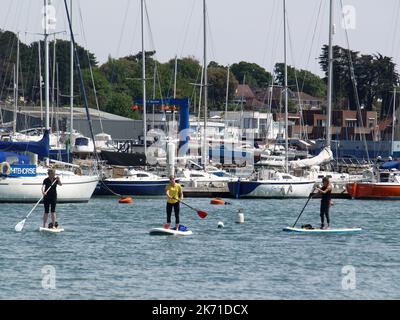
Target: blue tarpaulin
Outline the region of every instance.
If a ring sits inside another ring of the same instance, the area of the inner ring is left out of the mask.
[[[25,152],[31,152],[37,154],[39,159],[42,159],[49,156],[49,131],[45,130],[43,137],[40,141],[34,142],[18,142],[4,141],[0,141],[0,150],[4,151]]]
[[[400,169],[400,161],[391,161],[387,162],[384,162],[386,163],[382,164],[381,168],[384,169]]]

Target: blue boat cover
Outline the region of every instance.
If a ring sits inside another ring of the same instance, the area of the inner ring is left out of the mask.
[[[0,141],[0,150],[4,151],[25,152],[31,152],[37,154],[39,159],[41,160],[44,158],[49,156],[49,131],[45,129],[43,137],[40,141],[34,142],[18,142],[4,141]]]
[[[387,162],[384,162],[386,163],[382,164],[381,168],[384,169],[400,169],[400,161],[391,161]]]

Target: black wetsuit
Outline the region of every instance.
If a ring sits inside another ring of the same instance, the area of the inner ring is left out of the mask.
[[[57,191],[56,189],[58,182],[56,182],[52,185],[53,182],[49,179],[51,178],[48,178],[44,179],[43,184],[45,187],[44,191],[48,193],[44,196],[43,201],[45,209],[45,213],[49,213],[49,209],[51,205],[51,213],[55,212],[56,205],[57,199]]]
[[[176,224],[178,224],[180,223],[179,214],[180,210],[180,206],[179,202],[177,202],[173,204],[167,202],[166,210],[167,212],[167,223],[171,223],[172,208],[173,209],[174,209]]]
[[[327,223],[330,224],[329,211],[331,200],[331,191],[326,192],[328,193],[322,193],[321,204],[320,209],[321,225],[324,226],[324,217],[326,217]],[[324,191],[328,188],[326,187],[323,187],[320,189]]]

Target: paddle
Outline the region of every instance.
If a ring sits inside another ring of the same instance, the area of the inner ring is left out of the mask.
[[[207,212],[200,210],[194,208],[187,204],[181,200],[179,200],[175,198],[175,200],[177,200],[191,209],[195,211],[196,211],[199,216],[199,217],[203,219],[207,217]]]
[[[15,231],[17,232],[21,232],[24,226],[27,219],[30,215],[35,209],[42,200],[43,200],[44,196],[43,194],[42,196],[31,210],[23,220],[18,223],[15,227]],[[55,179],[51,185],[45,192],[46,194],[57,180],[58,182],[58,179]]]
[[[301,211],[297,219],[292,227],[293,228],[294,228],[300,217],[304,211],[309,202],[313,195],[313,193],[314,189],[310,194],[307,201],[305,205]]]

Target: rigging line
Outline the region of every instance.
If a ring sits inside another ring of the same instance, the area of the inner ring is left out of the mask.
[[[314,10],[312,15],[310,17],[310,21],[306,32],[306,36],[304,40],[304,45],[300,55],[300,61],[301,61],[305,60],[303,59],[306,51],[308,39],[308,37],[311,33],[313,23],[314,19],[311,19],[316,15],[316,11],[318,11],[318,6],[316,6]],[[322,0],[320,3],[319,9],[321,9]],[[312,37],[313,39],[314,37],[314,33]],[[315,29],[314,27],[314,31],[315,33]]]
[[[192,3],[191,10],[189,16],[189,17],[184,25],[184,29],[185,31],[183,39],[182,44],[180,55],[180,57],[182,57],[184,48],[186,44],[187,37],[189,29],[189,24],[192,19],[192,17],[194,10],[195,4],[195,0],[193,0]],[[179,45],[178,46],[179,48]]]
[[[31,8],[32,0],[28,0],[29,2],[27,13],[27,15],[25,27],[25,31],[27,31],[29,22],[30,22],[30,19],[29,19],[31,15]],[[26,37],[26,32],[25,35]],[[25,40],[26,42],[26,39]]]
[[[154,63],[156,63],[157,52],[156,52],[153,34],[152,32],[150,20],[146,1],[144,1],[144,5],[146,17],[146,20],[149,33],[149,38],[150,44],[155,52],[154,57]],[[161,102],[162,101],[164,100],[162,90],[161,79],[160,74],[158,68],[157,69],[155,65],[156,71],[156,76],[159,88]]]
[[[156,48],[155,44],[153,34],[152,32],[150,20],[148,12],[147,5],[146,1],[144,1],[144,5],[146,17],[147,27],[148,27],[149,37],[148,41],[150,42],[150,45],[154,51],[156,51],[155,46]],[[157,53],[156,52],[154,56],[156,56]]]
[[[312,38],[309,52],[307,60],[305,70],[309,69],[309,68],[311,57],[312,52],[314,45],[315,38],[317,31],[319,19],[321,12],[323,1],[324,0],[321,0],[320,3],[319,7],[315,24]],[[302,92],[304,88],[306,75],[305,74],[301,85],[301,90]]]
[[[281,37],[283,36],[281,36],[283,25],[283,23],[282,18],[279,23],[279,28],[278,26],[275,30],[276,37],[275,35],[275,40],[273,43],[271,53],[271,70],[274,70],[275,66],[275,61],[277,60],[278,42]],[[279,9],[278,7],[277,10]]]
[[[120,50],[125,29],[127,17],[129,12],[130,6],[132,2],[133,1],[127,0],[126,3],[127,3],[126,6],[125,12],[122,25],[122,31],[120,34],[120,35],[117,47],[116,56],[117,57],[118,57]]]
[[[391,44],[391,48],[390,55],[393,56],[395,49],[395,42],[397,45],[396,36],[396,32],[398,27],[400,8],[400,1],[396,0],[395,0],[397,5],[395,11],[393,11],[392,20],[393,18],[392,25],[393,29],[393,34]]]
[[[291,34],[291,30],[289,21],[289,14],[287,11],[287,24],[288,28],[289,44],[290,51],[292,60],[293,60],[294,64],[293,68],[294,72],[295,80],[296,85],[298,102],[299,106],[300,118],[300,137],[302,137],[303,127],[304,127],[303,108],[303,102],[300,96],[299,84],[298,79],[296,67],[296,63],[294,58],[293,53],[294,48]]]
[[[346,41],[348,49],[348,55],[350,67],[350,76],[352,80],[353,88],[357,107],[357,111],[360,121],[361,127],[363,128],[364,126],[359,99],[358,91],[357,89],[355,76],[354,71],[354,66],[351,55],[350,49],[350,45],[349,36],[347,30],[347,28],[345,28]],[[362,135],[365,149],[368,163],[370,162],[368,147],[366,139],[364,132]],[[340,2],[342,10],[342,18],[344,19],[343,1],[341,0],[340,1]]]
[[[206,38],[209,38],[211,40],[210,43],[211,54],[213,57],[212,61],[213,60],[216,61],[216,56],[217,58],[215,51],[215,46],[212,32],[211,31],[211,25],[207,4],[206,5],[207,29],[209,37]],[[211,60],[210,58],[209,62]]]
[[[4,73],[3,83],[2,88],[0,92],[0,101],[2,98],[7,76],[8,76],[9,70],[12,64],[12,62],[11,58],[13,54],[14,46],[16,38],[17,37],[10,37],[8,44],[10,44],[8,46],[10,49],[10,51],[8,59],[4,59],[3,66],[3,70],[4,68],[6,69]],[[12,76],[12,71],[10,71],[10,80]],[[11,47],[10,45],[11,42]]]
[[[99,120],[101,131],[101,133],[104,133],[104,131],[101,114],[100,115],[100,110],[97,93],[96,86],[94,79],[93,70],[89,54],[88,44],[85,31],[82,12],[81,7],[79,2],[78,1],[78,6],[80,19],[80,23],[83,37],[83,40],[85,44],[87,57],[89,66],[89,68],[94,95],[96,105],[98,112]]]
[[[15,3],[15,1],[10,0],[9,3],[8,8],[6,12],[7,12],[5,16],[5,20],[3,29],[4,31],[7,25],[10,14],[11,8],[13,3]],[[1,33],[0,35],[0,40],[1,38]]]
[[[112,86],[116,80],[117,79],[114,79],[116,75],[116,61],[118,57],[120,49],[125,28],[127,17],[128,15],[131,2],[132,1],[127,0],[127,3],[124,17],[121,29],[122,29],[118,43],[116,53],[115,59],[111,59],[111,73],[108,80]]]
[[[133,30],[131,37],[131,42],[128,49],[130,51],[128,52],[133,52],[135,43],[137,38],[138,28],[139,23],[141,19],[140,18],[140,10],[137,10],[136,15],[135,22]]]
[[[265,65],[265,63],[267,52],[267,47],[269,46],[270,38],[271,37],[272,39],[273,33],[271,32],[267,32],[272,29],[272,25],[274,14],[276,4],[276,0],[273,1],[273,6],[271,12],[271,16],[269,20],[269,24],[268,25],[266,34],[267,34],[265,41],[264,51],[262,59],[262,64]]]
[[[153,58],[155,64],[156,62],[158,57],[156,48],[154,40],[153,33],[151,27],[150,19],[147,7],[147,4],[145,0],[144,3],[145,11],[146,15],[146,19],[149,32],[150,44],[155,52]],[[155,66],[156,76],[159,80],[161,80],[161,76],[158,69]],[[161,86],[161,82],[159,82],[160,88]],[[161,97],[162,99],[162,94]]]

